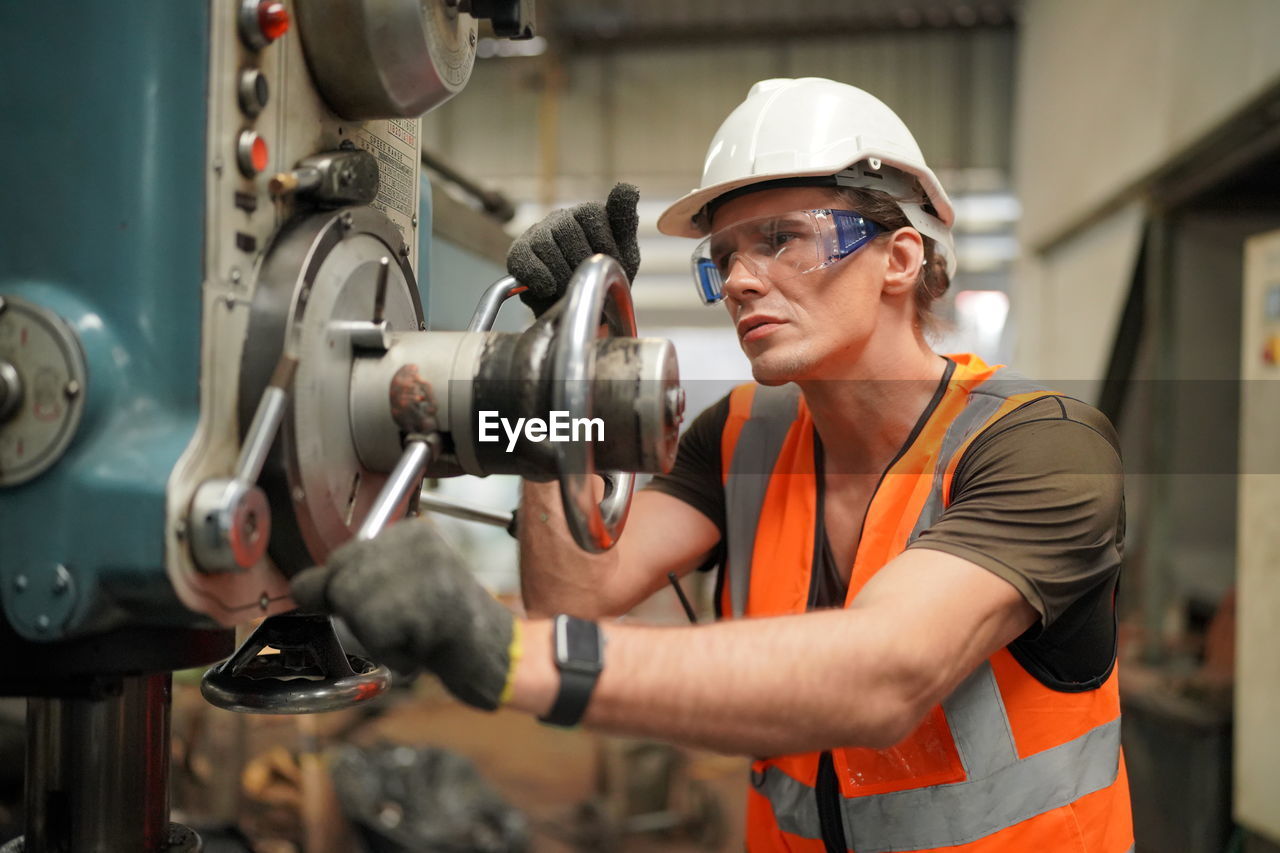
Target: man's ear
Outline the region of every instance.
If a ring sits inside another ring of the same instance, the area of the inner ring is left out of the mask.
[[[917,230],[910,227],[902,227],[891,233],[885,247],[885,271],[884,292],[891,294],[907,293],[914,290],[925,260],[923,239]]]

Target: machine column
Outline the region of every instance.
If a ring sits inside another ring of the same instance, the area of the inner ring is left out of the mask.
[[[67,850],[94,853],[122,850],[157,851],[197,851],[199,839],[183,826],[170,826],[168,776],[170,760],[169,726],[171,675],[165,674],[123,677],[119,694],[96,699],[36,698],[28,699],[26,775],[26,834],[19,846],[5,847],[31,853],[62,853]]]

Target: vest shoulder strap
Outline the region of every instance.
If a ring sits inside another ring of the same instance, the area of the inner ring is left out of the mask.
[[[1020,406],[1042,397],[1055,395],[1053,391],[1007,367],[1000,367],[987,379],[969,390],[965,406],[948,427],[939,450],[934,472],[934,481],[927,500],[908,538],[908,543],[917,539],[922,532],[936,522],[949,501],[950,477],[964,452],[983,430]]]
[[[749,567],[755,543],[755,537],[771,474],[798,411],[800,395],[797,385],[774,386],[755,386],[749,417],[743,425],[734,445],[725,481],[726,519],[726,572],[731,616],[738,618],[744,615],[750,580]]]

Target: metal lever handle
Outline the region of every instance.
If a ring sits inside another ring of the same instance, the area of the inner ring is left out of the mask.
[[[297,364],[294,358],[286,355],[281,358],[259,402],[241,448],[232,476],[212,478],[201,483],[193,494],[187,522],[193,559],[198,567],[204,572],[231,572],[247,570],[263,559],[270,537],[271,517],[267,499],[257,482],[281,424],[288,402],[289,389]]]
[[[497,511],[460,502],[443,499],[423,489],[418,498],[418,508],[465,520],[481,523],[509,530],[514,521],[514,513]]]
[[[524,290],[525,286],[520,284],[513,276],[508,275],[498,280],[485,291],[469,324],[468,331],[475,332],[483,332],[491,330],[501,306],[506,300]]]
[[[235,479],[251,484],[257,481],[283,419],[288,403],[288,390],[297,366],[297,360],[285,354],[276,366],[270,381],[260,400],[244,440],[234,471]]]
[[[415,489],[420,489],[427,465],[434,456],[434,441],[424,437],[416,437],[406,441],[402,455],[375,500],[368,514],[355,535],[357,539],[367,540],[376,537],[405,502],[415,494]]]

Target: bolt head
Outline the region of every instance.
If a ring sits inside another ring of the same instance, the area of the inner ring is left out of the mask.
[[[13,582],[16,591],[21,592],[26,590],[29,582],[26,576],[20,574],[15,577]]]
[[[36,618],[36,626],[39,631],[43,632],[48,630],[51,623],[49,618],[46,614],[42,614]]]
[[[74,399],[79,396],[82,389],[80,383],[76,380],[73,379],[68,381],[64,388],[64,394],[69,399]]]
[[[270,600],[268,594],[264,591],[260,596],[258,603],[261,610],[265,611],[269,608]]]

